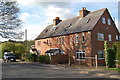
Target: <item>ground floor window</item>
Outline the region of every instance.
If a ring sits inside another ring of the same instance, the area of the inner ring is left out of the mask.
[[[76,53],[76,59],[79,60],[84,60],[85,58],[85,51],[83,50],[77,50]]]
[[[104,50],[99,50],[98,53],[98,59],[104,59]]]

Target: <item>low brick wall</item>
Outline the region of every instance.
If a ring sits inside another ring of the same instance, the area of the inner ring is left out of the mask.
[[[61,64],[69,62],[68,61],[68,55],[51,55],[51,62],[49,63],[54,64]]]

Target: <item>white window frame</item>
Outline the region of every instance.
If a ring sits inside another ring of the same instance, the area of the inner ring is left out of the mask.
[[[85,60],[85,51],[83,50],[77,50],[76,53],[76,60]]]
[[[79,43],[79,37],[77,33],[75,36],[75,39],[76,43]]]
[[[109,42],[110,41],[112,41],[112,35],[108,35]]]
[[[104,41],[104,34],[102,33],[97,33],[97,40],[100,41]]]
[[[105,17],[102,17],[102,23],[105,24],[106,24],[106,20]]]
[[[108,19],[108,25],[111,25],[111,21],[112,20]]]
[[[100,60],[101,59],[105,59],[104,56],[104,50],[99,50],[98,53],[98,59]],[[100,56],[102,53],[102,55],[104,57],[100,58],[99,54]]]

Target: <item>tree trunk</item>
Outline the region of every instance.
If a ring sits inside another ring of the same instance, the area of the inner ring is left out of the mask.
[[[68,54],[68,66],[71,66],[71,54]]]

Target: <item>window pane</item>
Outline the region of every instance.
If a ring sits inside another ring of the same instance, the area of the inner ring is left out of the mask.
[[[85,53],[83,53],[83,59],[85,59]]]
[[[76,57],[78,60],[79,58],[79,54],[77,52]]]
[[[83,50],[77,50],[76,55],[76,59],[80,59],[81,60],[85,59],[85,51]]]
[[[82,41],[84,42],[85,41],[85,37],[83,33],[82,35]]]
[[[104,41],[104,34],[100,33],[98,33],[97,36],[99,41]]]
[[[112,41],[112,35],[109,35],[109,41]]]
[[[102,18],[102,23],[105,24],[106,24],[105,18],[103,16]]]
[[[104,57],[104,52],[105,51],[102,50],[98,51],[98,57],[99,59],[103,59]]]
[[[78,35],[76,35],[76,43],[78,43]]]
[[[80,52],[80,59],[82,59],[82,54]]]
[[[108,25],[111,25],[111,21],[112,20],[108,19]]]
[[[118,40],[119,39],[117,35],[116,36],[116,40]]]

